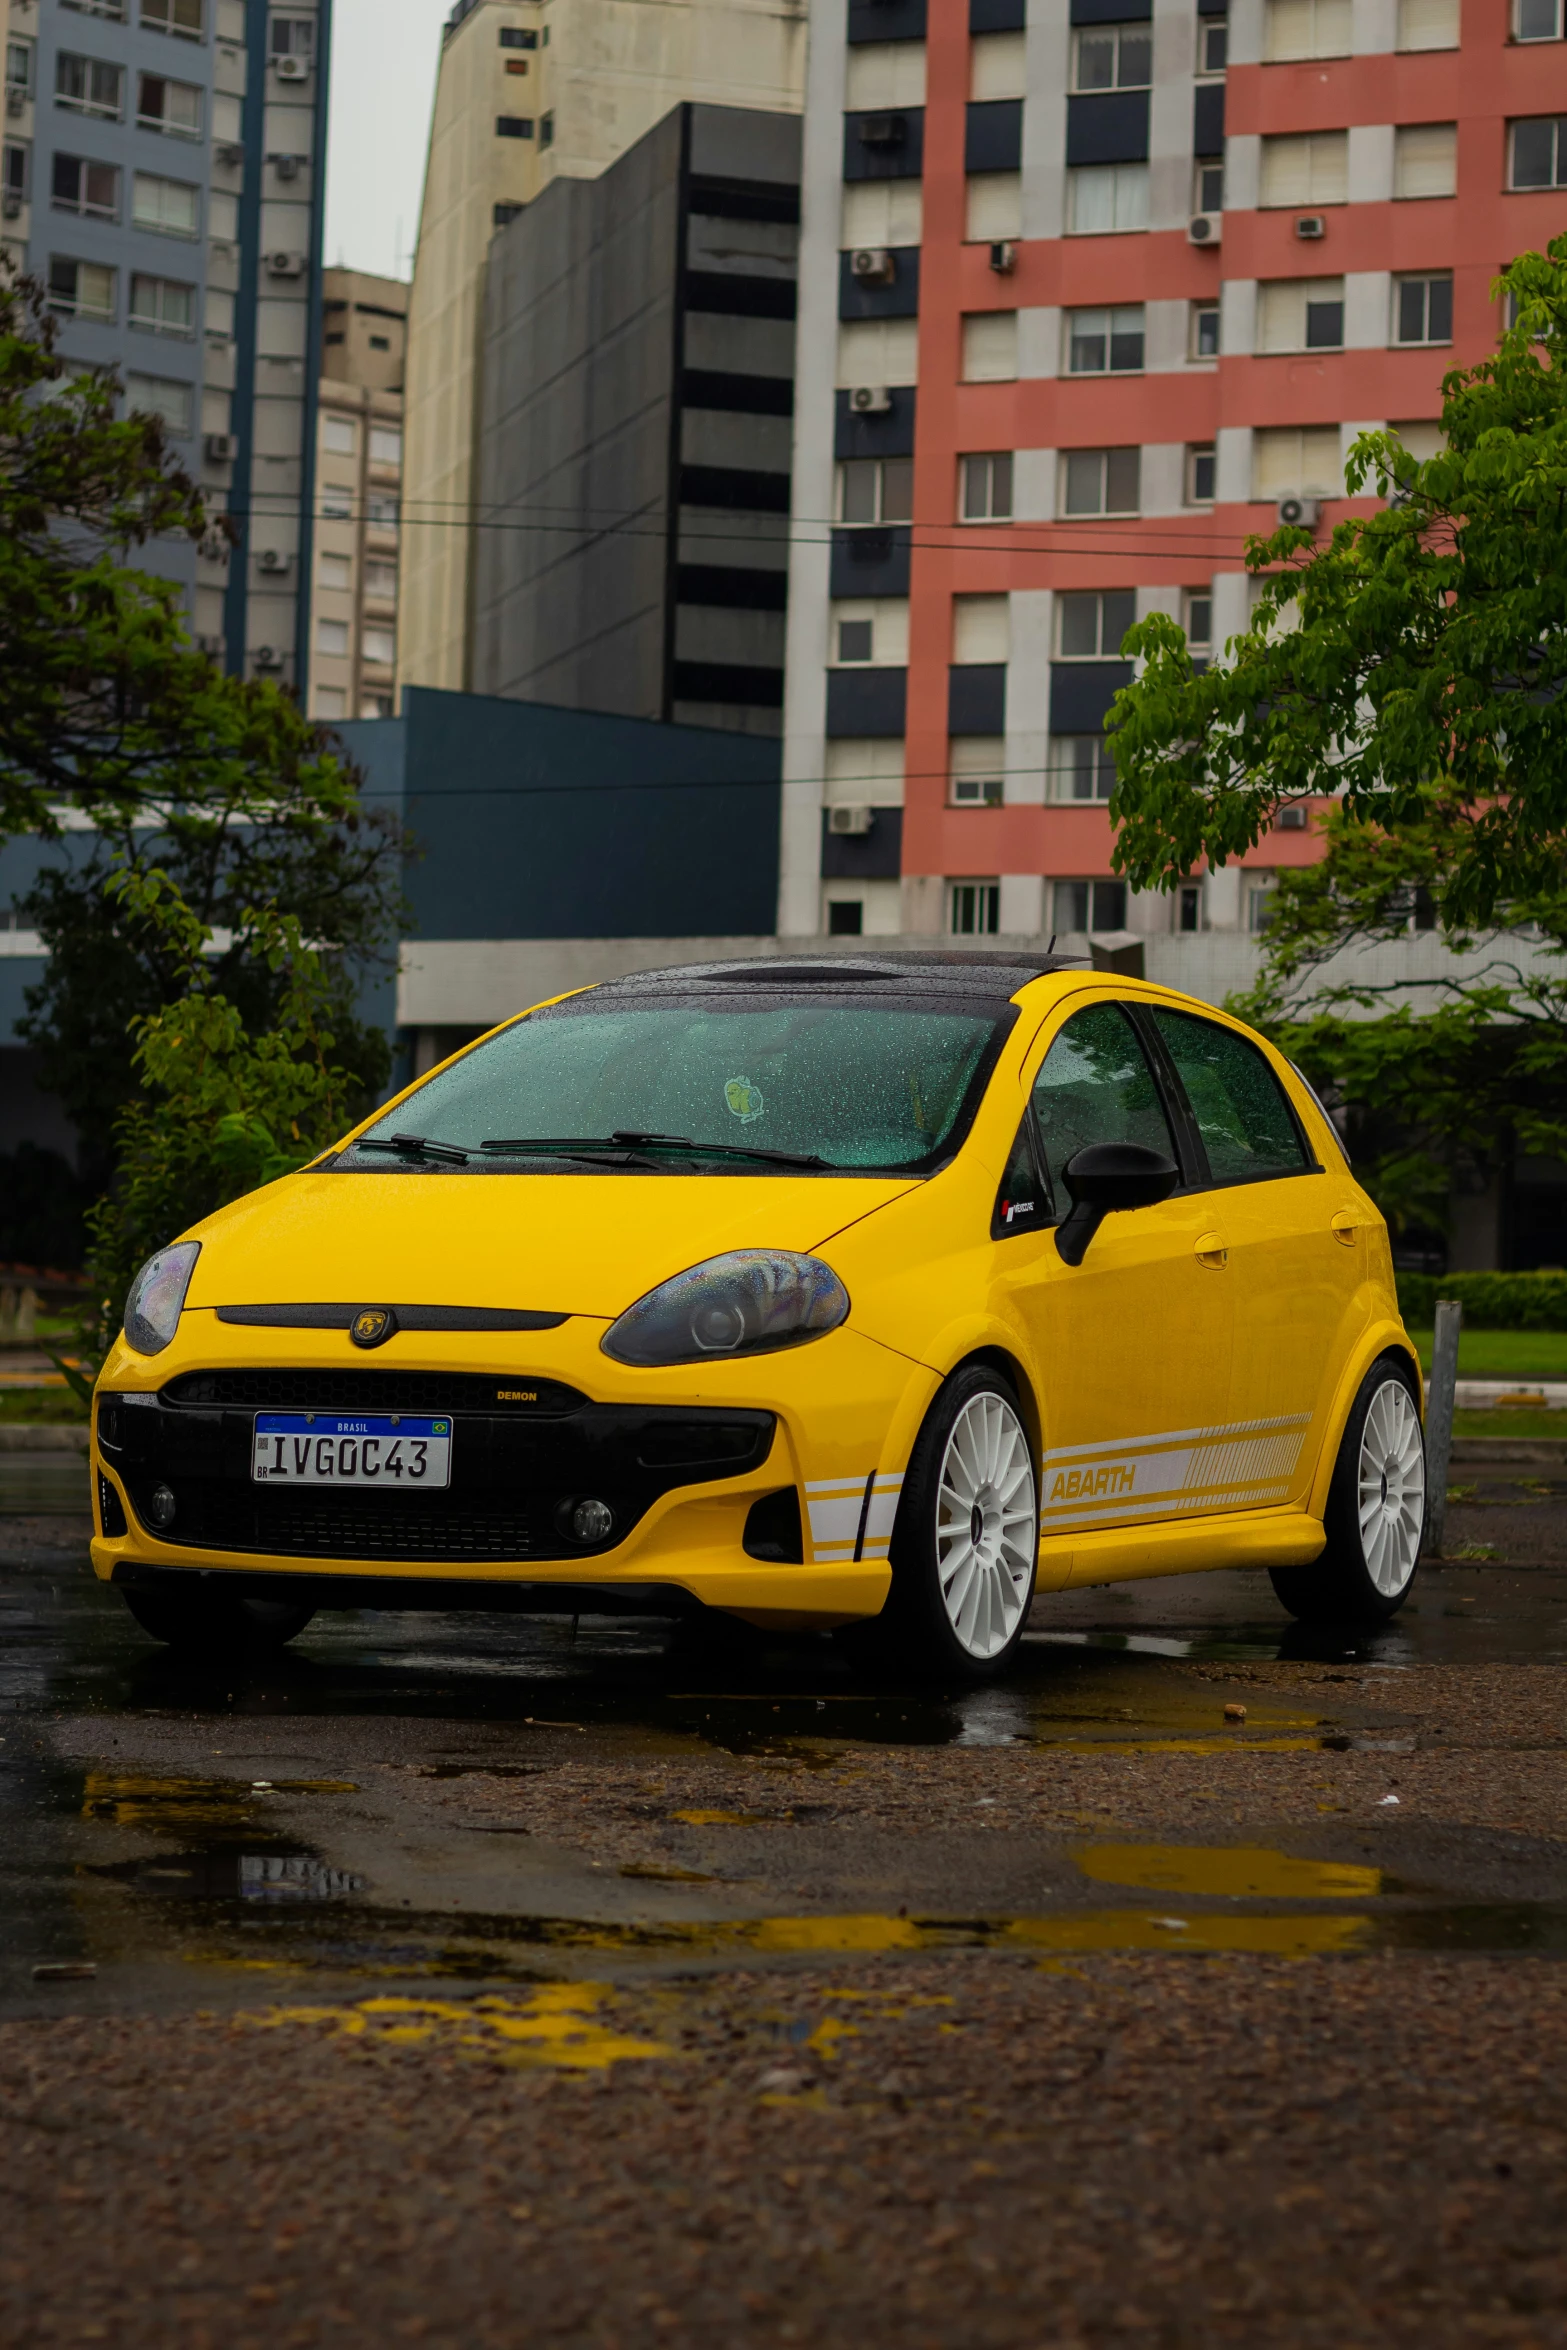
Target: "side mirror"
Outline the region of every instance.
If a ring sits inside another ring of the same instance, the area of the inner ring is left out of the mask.
[[[1084,1147],[1076,1153],[1063,1169],[1063,1180],[1074,1204],[1055,1232],[1058,1254],[1068,1265],[1079,1266],[1105,1215],[1156,1204],[1169,1196],[1179,1183],[1179,1170],[1165,1154],[1131,1143],[1108,1143]]]

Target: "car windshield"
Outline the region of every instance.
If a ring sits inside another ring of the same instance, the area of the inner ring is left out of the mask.
[[[547,1162],[570,1170],[769,1172],[924,1173],[941,1163],[962,1141],[1012,1007],[964,1002],[776,1000],[596,1002],[590,995],[531,1014],[481,1044],[405,1098],[341,1157],[339,1165],[437,1171],[536,1171]]]

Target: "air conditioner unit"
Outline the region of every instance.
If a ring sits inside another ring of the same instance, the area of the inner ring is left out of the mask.
[[[243,164],[246,151],[243,144],[238,142],[225,143],[217,149],[217,160],[227,167],[233,168]]]
[[[862,115],[859,120],[859,134],[861,145],[884,148],[900,147],[906,143],[908,125],[906,115],[888,112]]]
[[[1321,240],[1326,235],[1326,221],[1323,215],[1302,215],[1295,219],[1295,233],[1298,239],[1309,241]]]
[[[884,249],[863,248],[852,251],[850,263],[850,274],[856,281],[869,284],[888,284],[894,281],[896,274],[896,263],[892,252]]]
[[[1285,805],[1279,810],[1276,821],[1279,830],[1303,830],[1308,828],[1308,812],[1304,805],[1297,803]]]
[[[1218,246],[1222,240],[1222,213],[1199,213],[1190,217],[1187,230],[1188,242],[1196,246]]]
[[[1315,528],[1319,518],[1320,506],[1318,500],[1298,494],[1292,494],[1279,498],[1276,509],[1279,526]]]
[[[269,645],[263,645],[256,650],[253,656],[253,666],[257,672],[280,671],[284,665],[281,653]]]
[[[299,176],[301,165],[301,158],[291,153],[281,153],[270,157],[279,179],[285,181],[293,181]]]
[[[14,191],[5,193],[3,200],[3,216],[8,219],[17,219],[23,210],[23,200],[20,194]]]
[[[830,834],[837,836],[864,836],[870,833],[875,823],[875,810],[864,806],[834,806],[828,812],[828,829]]]
[[[310,63],[307,57],[288,54],[276,56],[274,61],[279,79],[284,81],[301,82],[309,78]]]
[[[1017,244],[1011,240],[992,241],[989,248],[989,268],[997,274],[1009,275],[1014,272],[1017,262]]]
[[[277,279],[297,279],[304,275],[306,267],[306,257],[300,253],[280,251],[270,253],[265,257],[268,275]]]
[[[850,389],[848,403],[851,413],[858,415],[884,415],[890,413],[893,405],[892,392],[887,386],[858,386]]]
[[[232,463],[235,452],[235,437],[228,432],[210,432],[205,437],[205,454],[208,462],[218,465]]]
[[[197,649],[210,658],[222,658],[227,642],[221,634],[199,634],[196,639]]]
[[[267,549],[260,552],[258,559],[258,568],[261,573],[271,576],[285,575],[289,571],[291,559],[288,554],[276,549]]]

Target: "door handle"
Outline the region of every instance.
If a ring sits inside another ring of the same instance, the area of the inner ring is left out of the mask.
[[[1228,1248],[1221,1235],[1213,1232],[1207,1232],[1199,1235],[1194,1244],[1194,1253],[1198,1262],[1209,1270],[1223,1270],[1228,1264]]]
[[[1352,1247],[1356,1245],[1358,1231],[1363,1220],[1360,1211],[1353,1209],[1342,1209],[1334,1213],[1330,1220],[1330,1227],[1336,1240],[1343,1246]]]

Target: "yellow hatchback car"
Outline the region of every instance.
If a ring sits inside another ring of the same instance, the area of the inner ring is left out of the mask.
[[[187,1646],[287,1640],[323,1605],[729,1614],[766,1627],[842,1626],[882,1616],[923,1662],[959,1679],[996,1675],[1015,1651],[1035,1592],[1201,1568],[1262,1567],[1297,1616],[1381,1619],[1405,1599],[1421,1548],[1425,1478],[1418,1360],[1399,1316],[1385,1227],[1308,1085],[1253,1032],[1190,998],[1053,960],[939,951],[713,963],[624,978],[536,1007],[456,1055],[311,1166],[219,1211],[142,1269],[96,1395],[94,1565],[151,1634]]]

